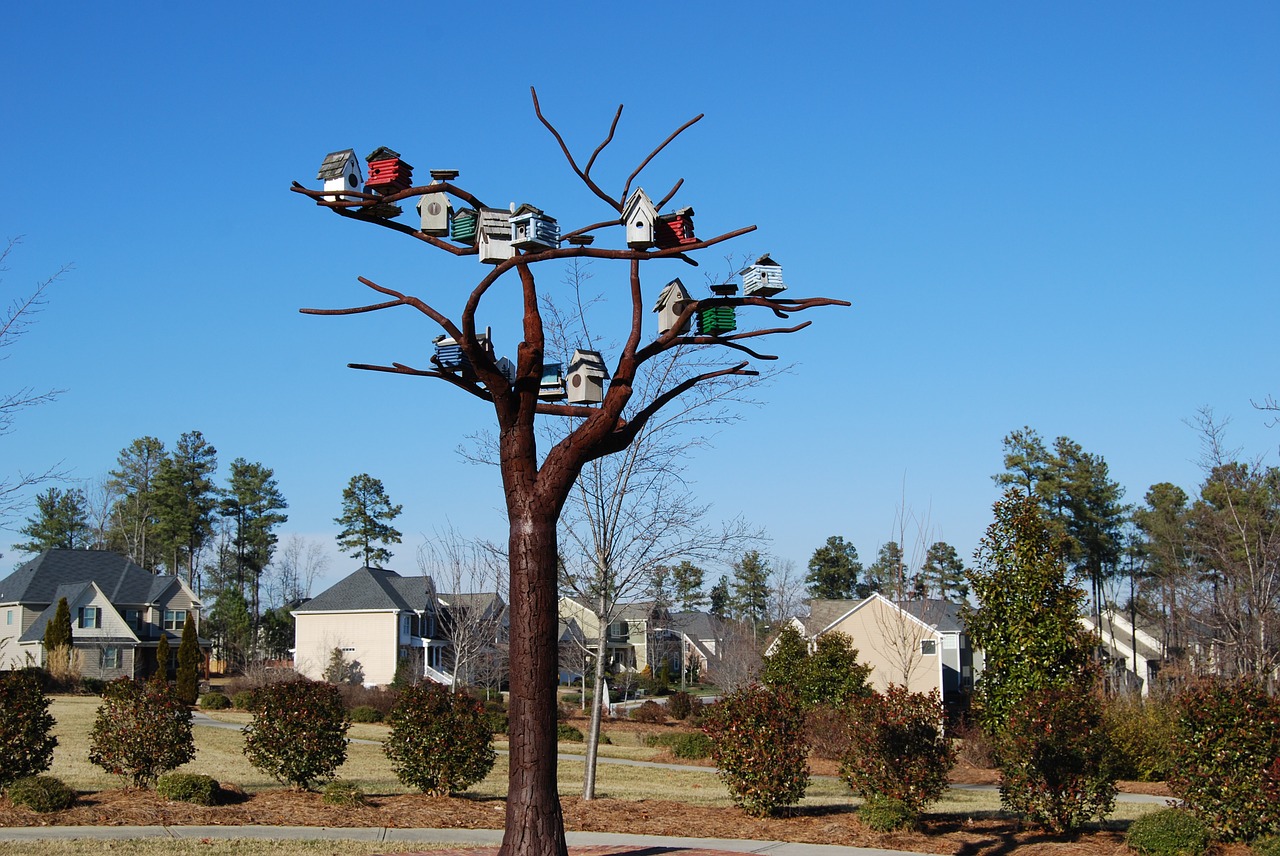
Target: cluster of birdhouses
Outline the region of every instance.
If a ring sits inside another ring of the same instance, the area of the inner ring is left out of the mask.
[[[717,336],[736,330],[736,315],[734,306],[707,300],[702,305],[697,313],[698,334]],[[715,297],[729,298],[737,294],[737,286],[732,283],[711,285],[711,291]]]
[[[693,225],[694,210],[690,207],[682,208],[671,214],[660,215],[647,193],[641,188],[636,188],[624,203],[621,220],[626,230],[626,244],[633,249],[647,249],[656,246],[662,250],[696,242]]]
[[[527,250],[550,249],[558,247],[560,232],[557,221],[541,210],[526,203],[513,211],[510,218],[511,242],[514,247]]]
[[[471,363],[456,340],[442,334],[433,339],[434,351],[432,361],[440,370],[468,374],[471,370]],[[491,328],[486,328],[485,333],[477,335],[478,342],[491,357],[494,351],[491,339]]]
[[[767,254],[759,257],[755,263],[744,268],[739,274],[742,278],[744,296],[771,297],[788,288],[782,279],[782,267]]]
[[[567,399],[569,403],[588,404],[597,404],[603,402],[604,392],[604,382],[610,378],[602,356],[598,351],[575,349],[567,374]]]
[[[653,309],[658,315],[658,332],[661,336],[679,323],[681,314],[692,298],[689,292],[680,279],[676,278],[667,284],[661,292]],[[691,318],[686,318],[676,334],[683,335],[690,330]]]
[[[342,201],[353,201],[358,198],[347,194],[351,192],[361,193],[363,189],[363,179],[358,159],[353,149],[346,149],[326,154],[316,177],[324,182],[323,189],[326,193],[324,200],[329,202]]]

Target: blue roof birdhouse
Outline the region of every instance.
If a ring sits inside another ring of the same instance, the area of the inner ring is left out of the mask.
[[[556,220],[537,208],[526,203],[521,205],[510,218],[511,240],[514,247],[528,250],[556,248],[559,244],[559,227]]]
[[[544,363],[538,396],[541,400],[554,401],[563,400],[566,396],[565,380],[562,374],[562,363]]]
[[[781,266],[767,254],[758,258],[756,262],[739,272],[742,278],[744,296],[770,297],[788,288],[783,281]]]

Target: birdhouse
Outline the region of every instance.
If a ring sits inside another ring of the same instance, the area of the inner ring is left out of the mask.
[[[454,241],[472,246],[476,245],[479,216],[475,209],[465,208],[456,212],[452,218],[451,231],[451,236]]]
[[[417,207],[421,218],[420,231],[427,235],[440,237],[449,235],[452,216],[452,207],[445,193],[441,192],[423,194],[418,200]]]
[[[597,404],[603,402],[604,388],[604,381],[608,379],[609,375],[602,356],[599,352],[575,349],[566,378],[567,384],[567,399],[569,403]]]
[[[657,211],[651,200],[642,188],[637,188],[627,199],[622,212],[622,220],[626,228],[626,244],[633,249],[647,249],[655,244],[655,228],[658,217]]]
[[[441,334],[433,340],[435,351],[432,361],[443,371],[470,373],[471,363],[456,340],[445,335]],[[486,328],[485,332],[476,336],[482,348],[490,355],[494,354],[491,339],[491,328]]]
[[[513,257],[514,251],[511,241],[510,211],[501,209],[481,208],[479,214],[479,220],[477,232],[477,243],[481,263],[498,264]]]
[[[554,401],[563,400],[566,396],[565,380],[563,376],[561,363],[544,363],[538,396],[541,400]]]
[[[499,371],[506,379],[509,385],[514,383],[517,369],[516,364],[505,356],[497,360],[497,367]]]
[[[666,285],[660,294],[652,311],[659,313],[658,326],[659,336],[672,329],[677,323],[680,315],[686,305],[692,298],[680,279],[676,278]],[[691,320],[686,318],[684,324],[677,334],[688,333]]]
[[[368,190],[384,195],[388,195],[409,188],[412,184],[411,177],[413,168],[401,159],[399,153],[387,147],[379,147],[365,157],[368,167],[368,178],[365,184]]]
[[[717,336],[736,330],[736,316],[735,307],[718,302],[704,301],[697,313],[697,326],[699,334]],[[727,298],[736,295],[737,287],[733,282],[711,286],[711,291],[715,297]]]
[[[323,190],[328,191],[338,191],[334,194],[324,196],[325,201],[355,200],[354,196],[345,195],[343,191],[362,193],[363,180],[358,159],[353,149],[346,149],[327,154],[319,169],[317,178],[324,181]]]
[[[756,262],[740,271],[743,283],[743,292],[745,296],[770,297],[788,288],[783,281],[781,266],[767,254],[758,258]]]
[[[523,204],[510,217],[511,240],[514,247],[528,250],[557,248],[559,244],[559,227],[556,220],[532,205]]]
[[[685,207],[672,214],[663,215],[659,216],[655,225],[655,242],[659,248],[666,249],[696,242],[693,226],[693,208]]]

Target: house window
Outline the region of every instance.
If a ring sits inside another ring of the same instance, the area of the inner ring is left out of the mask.
[[[141,611],[137,609],[125,609],[125,618],[126,622],[133,630],[140,630],[142,622],[141,619]]]
[[[165,630],[181,631],[184,627],[186,622],[187,614],[187,610],[164,610],[163,626]]]
[[[627,638],[629,633],[628,623],[625,621],[617,621],[610,625],[608,632],[609,636],[616,639],[620,639]]]
[[[101,615],[101,609],[96,607],[81,607],[78,609],[79,627],[83,629],[98,629],[101,625],[100,617]]]
[[[13,610],[8,610],[6,617],[6,625],[13,625]]]
[[[937,652],[937,644],[936,640],[921,640],[921,655],[935,655]]]
[[[100,653],[100,665],[101,669],[118,669],[120,666],[120,647],[104,647]]]

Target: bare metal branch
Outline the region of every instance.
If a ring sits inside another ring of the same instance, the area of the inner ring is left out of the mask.
[[[683,132],[703,118],[705,114],[699,114],[683,124],[673,132],[655,149],[644,160],[627,179],[621,198],[625,200],[629,195],[632,182],[654,158]]]
[[[579,168],[561,135],[555,127],[546,119],[541,111],[536,89],[531,86],[530,88],[536,115],[539,120],[555,138],[572,169],[594,194],[621,213],[624,204],[620,201],[613,199],[591,179],[589,175]]]
[[[684,178],[680,178],[666,195],[654,205],[656,209],[661,210],[674,196],[684,182]]]

